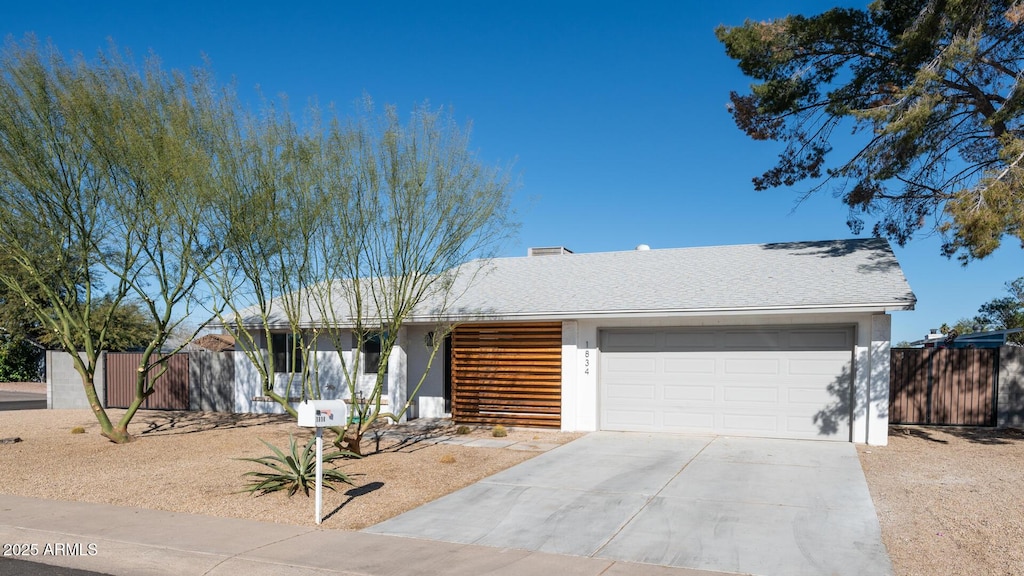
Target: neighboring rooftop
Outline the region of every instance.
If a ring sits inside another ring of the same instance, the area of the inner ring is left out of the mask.
[[[953,348],[996,348],[1007,344],[1008,336],[1019,333],[1024,332],[1023,328],[1014,328],[988,331],[980,331],[958,335],[954,332],[947,334],[938,334],[934,331],[923,339],[909,343],[911,347],[921,346],[928,347]],[[1010,345],[1018,345],[1011,342]]]
[[[215,334],[207,334],[197,338],[191,342],[192,346],[217,352],[234,350],[235,340],[230,334]]]

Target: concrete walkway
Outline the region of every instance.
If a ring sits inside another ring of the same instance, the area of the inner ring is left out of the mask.
[[[0,574],[41,574],[151,576],[207,575],[212,576],[275,576],[279,575],[320,576],[331,574],[367,576],[431,575],[450,576],[559,574],[569,576],[721,576],[714,573],[611,560],[404,538],[373,534],[202,516],[96,504],[35,499],[0,494],[0,565]],[[89,572],[60,572],[49,569],[50,565],[71,568]],[[17,552],[17,559],[39,564],[30,565],[2,557]]]
[[[371,533],[573,555],[582,557],[765,576],[890,575],[894,571],[881,538],[878,521],[854,446],[849,443],[599,432],[569,443],[431,503],[365,530]]]

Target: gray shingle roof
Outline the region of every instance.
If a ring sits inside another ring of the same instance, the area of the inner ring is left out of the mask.
[[[461,319],[532,318],[568,319],[592,316],[665,315],[690,313],[826,309],[893,310],[912,309],[916,300],[886,239],[854,239],[850,240],[723,246],[505,258],[469,262],[461,267],[452,293],[457,295],[444,317]],[[437,317],[438,303],[428,301],[419,306],[410,321],[428,321]],[[303,326],[319,324],[316,310],[307,309],[303,315]],[[259,323],[251,309],[240,313],[244,324]],[[287,326],[279,309],[272,317],[282,327]],[[339,311],[346,310],[341,297],[334,298]]]
[[[729,311],[795,308],[851,308],[912,309],[916,300],[886,239],[854,239],[846,240],[668,249],[492,259],[466,292],[455,301],[454,311],[472,316],[546,316],[570,318],[574,316],[697,311]],[[478,261],[465,266],[481,266]]]

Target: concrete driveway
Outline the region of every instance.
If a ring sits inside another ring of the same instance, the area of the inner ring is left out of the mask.
[[[726,572],[768,576],[891,575],[893,571],[854,445],[846,443],[659,434],[597,432],[588,435],[419,508],[366,529],[374,533]]]

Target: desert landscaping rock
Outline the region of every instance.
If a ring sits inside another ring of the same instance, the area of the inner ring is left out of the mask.
[[[313,524],[313,499],[298,495],[291,498],[279,493],[259,497],[243,493],[244,473],[258,468],[237,458],[262,456],[270,453],[260,439],[285,448],[291,434],[304,441],[313,430],[298,428],[291,417],[180,412],[140,411],[129,428],[138,440],[118,446],[101,437],[96,419],[89,410],[36,410],[7,412],[0,414],[0,437],[18,435],[24,442],[4,447],[0,469],[0,491],[13,495],[92,502],[302,525]],[[339,467],[355,482],[324,491],[324,528],[359,530],[454,491],[536,455],[537,451],[436,444],[452,430],[434,428],[429,434],[404,440],[402,436],[388,435],[381,438],[381,452],[359,459],[343,461]],[[556,446],[580,435],[537,429],[510,429],[508,441],[535,441],[536,436]],[[86,428],[86,434],[71,435],[66,432],[77,425]],[[474,431],[468,438],[485,438],[489,430]],[[112,418],[121,416],[121,411],[110,410]]]
[[[279,494],[257,497],[242,492],[243,474],[255,467],[237,459],[268,454],[259,438],[284,447],[292,434],[303,439],[312,433],[286,417],[150,411],[140,412],[131,428],[138,441],[118,446],[99,436],[99,425],[89,410],[30,410],[0,413],[0,438],[19,437],[24,441],[3,446],[0,456],[0,492],[31,497],[106,503],[154,509],[302,525],[312,525],[313,500]],[[880,522],[883,538],[898,576],[986,575],[1019,576],[1024,572],[1024,434],[1016,430],[891,427],[888,447],[858,445],[858,451]],[[356,483],[324,491],[324,528],[355,530],[383,521],[527,459],[581,435],[548,430],[510,428],[508,438],[492,439],[489,427],[474,428],[468,435],[456,435],[454,426],[423,421],[404,431],[394,429],[380,437],[382,451],[359,460],[347,460],[340,466]],[[465,446],[485,439],[481,444],[512,443],[506,448]],[[24,384],[17,391],[39,391],[40,384]],[[75,426],[85,427],[86,434],[67,434]]]
[[[999,430],[984,428],[891,427],[888,447],[859,446],[858,451],[880,522],[884,541],[899,576],[952,576],[956,575],[1017,576],[1024,574],[1024,435],[1020,430]]]

